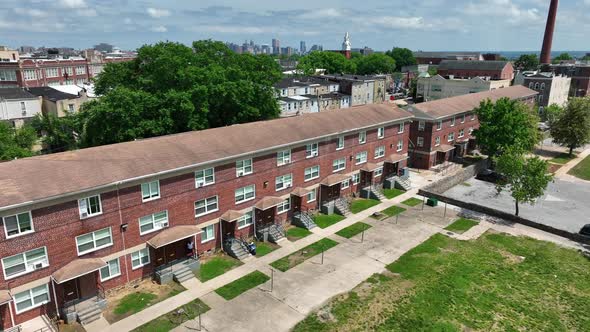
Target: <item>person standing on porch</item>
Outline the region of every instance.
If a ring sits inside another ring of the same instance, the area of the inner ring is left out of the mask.
[[[187,255],[190,257],[195,257],[194,246],[194,240],[191,238],[187,244]]]

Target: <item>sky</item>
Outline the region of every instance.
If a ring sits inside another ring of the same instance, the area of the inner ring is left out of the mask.
[[[0,0],[0,45],[16,47],[23,45],[60,47],[89,48],[103,41],[124,49],[131,49],[164,40],[176,41],[189,44],[194,40],[210,39],[242,43],[247,39],[259,44],[271,44],[271,38],[278,38],[283,46],[299,47],[299,42],[304,40],[309,48],[314,44],[323,44],[325,49],[339,49],[345,33],[349,31],[353,47],[370,47],[376,50],[386,50],[394,47],[405,47],[415,50],[539,51],[541,47],[549,0],[364,0],[360,1],[312,0],[283,1],[271,0],[48,0]],[[559,5],[553,50],[590,50],[590,0],[562,0]]]

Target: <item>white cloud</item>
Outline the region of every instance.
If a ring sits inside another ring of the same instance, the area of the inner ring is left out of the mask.
[[[492,16],[500,18],[504,17],[510,23],[514,24],[535,22],[541,20],[542,16],[537,8],[523,8],[515,3],[511,0],[480,0],[477,2],[471,2],[462,9],[460,11],[464,14],[472,16]]]
[[[160,18],[170,16],[170,11],[166,9],[148,8],[147,9],[147,14],[153,18]]]
[[[86,8],[84,9],[80,9],[76,11],[76,13],[78,16],[87,17],[93,17],[97,16],[97,13],[95,9],[90,8]]]
[[[127,24],[132,24],[133,22],[130,18],[126,17],[124,20],[124,23]]]
[[[342,10],[334,8],[323,8],[325,9],[310,10],[307,12],[298,16],[301,19],[317,19],[338,18],[344,16],[344,14]]]
[[[22,15],[24,15],[34,17],[43,17],[47,16],[47,13],[43,11],[36,9],[29,9],[17,7],[18,8],[14,8],[15,13]]]
[[[87,4],[85,2],[85,0],[59,0],[59,2],[62,7],[71,8],[83,8],[87,7]]]
[[[422,29],[427,27],[424,21],[423,17],[406,17],[384,16],[379,17],[371,18],[359,18],[359,20],[368,24],[375,24],[385,28],[398,29]]]
[[[154,32],[161,32],[159,33],[167,32],[168,30],[165,26],[161,25],[160,26],[152,27],[150,30]]]

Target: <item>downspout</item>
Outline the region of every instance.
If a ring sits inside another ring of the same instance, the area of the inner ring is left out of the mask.
[[[49,278],[51,279],[53,293],[54,297],[54,301],[57,315],[58,315],[58,318],[61,318],[61,316],[59,311],[57,299],[55,287],[55,281],[53,278]],[[11,320],[12,318],[12,309],[11,311]],[[14,320],[13,322],[13,327],[14,325]]]
[[[123,251],[127,250],[126,249],[125,237],[123,229],[121,226],[123,225],[123,221],[121,207],[119,191],[120,182],[116,184],[117,202],[118,206],[118,210],[120,225],[120,232],[122,240],[123,247]],[[130,279],[129,281],[128,263],[126,258],[127,256],[126,254],[124,257],[123,255],[124,261],[127,283],[129,283]]]
[[[14,317],[11,303],[9,301],[7,304],[9,308],[11,323],[12,324],[11,327],[14,327],[15,325]],[[10,301],[13,303],[14,305],[14,301]]]

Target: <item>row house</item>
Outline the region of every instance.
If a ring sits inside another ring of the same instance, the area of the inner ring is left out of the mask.
[[[5,329],[46,313],[57,314],[66,319],[76,319],[76,303],[105,303],[104,293],[140,279],[154,277],[162,281],[168,268],[179,262],[186,264],[197,262],[199,256],[215,250],[231,239],[259,234],[288,222],[295,213],[329,206],[342,197],[355,193],[405,169],[412,114],[394,106],[382,104],[351,108],[337,112],[324,112],[198,131],[16,160],[0,164],[0,182],[3,188],[0,198],[0,213],[3,229],[0,233],[0,256],[2,261],[0,279],[0,328]],[[196,255],[187,247],[191,243],[196,245]]]
[[[468,79],[452,79],[446,78],[440,75],[436,75],[431,77],[419,77],[417,83],[417,95],[423,98],[424,101],[429,101],[472,93],[474,93],[508,87],[511,85],[511,80],[492,80],[487,77],[475,77]]]
[[[537,92],[519,85],[500,89],[464,95],[412,105],[408,109],[415,117],[411,125],[409,147],[410,165],[416,168],[429,169],[445,162],[450,161],[455,157],[460,157],[476,147],[473,131],[480,126],[474,109],[480,106],[481,102],[488,99],[493,102],[501,98],[508,98],[524,102],[532,107],[535,102]]]
[[[557,64],[551,66],[552,71],[559,75],[564,75],[571,78],[571,82],[569,95],[572,97],[584,97],[590,95],[590,64],[574,64],[576,65],[568,64]]]

